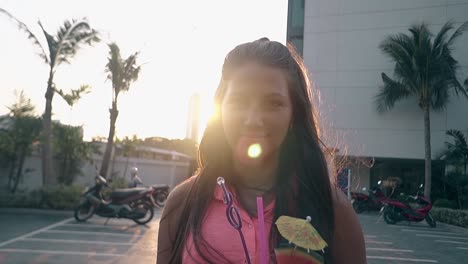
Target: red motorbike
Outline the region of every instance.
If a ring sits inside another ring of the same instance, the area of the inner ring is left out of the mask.
[[[384,205],[381,210],[384,219],[387,224],[395,224],[400,221],[417,222],[426,221],[430,227],[435,228],[436,226],[436,222],[432,215],[429,213],[432,208],[432,203],[423,195],[422,190],[423,185],[421,184],[417,193],[415,196],[408,196],[406,200],[403,201],[391,199],[387,199],[383,201]]]
[[[351,192],[352,202],[351,200],[355,212],[359,214],[365,211],[378,211],[382,208],[383,202],[388,198],[384,194],[380,187],[381,181],[379,181],[377,186],[375,186],[370,190],[369,195],[363,194],[364,193]]]

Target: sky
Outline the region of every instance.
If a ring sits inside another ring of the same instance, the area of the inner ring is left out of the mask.
[[[71,108],[57,94],[53,101],[53,119],[66,124],[83,126],[85,140],[97,136],[107,137],[109,126],[109,109],[111,102],[111,82],[106,80],[105,66],[108,58],[107,43],[115,42],[119,45],[123,58],[139,50],[138,62],[142,65],[140,77],[131,87],[129,92],[120,95],[116,135],[120,137],[136,135],[141,138],[155,136],[171,138],[184,138],[186,133],[189,99],[192,94],[200,93],[202,131],[212,110],[212,98],[220,78],[221,68],[225,55],[238,44],[264,37],[285,43],[287,22],[287,0],[232,0],[192,1],[188,0],[168,1],[155,0],[151,1],[110,1],[106,0],[94,1],[89,0],[73,1],[45,0],[0,0],[0,6],[24,22],[46,47],[45,39],[37,23],[39,19],[49,33],[55,33],[65,20],[86,17],[93,28],[99,31],[103,40],[100,44],[80,50],[70,65],[60,65],[56,72],[55,81],[57,88],[67,91],[78,88],[83,84],[90,85],[93,89]],[[42,114],[45,106],[44,96],[48,75],[48,67],[39,57],[26,35],[4,16],[0,15],[0,74],[0,115],[8,113],[7,106],[15,101],[14,91],[23,91],[36,107],[37,114]]]

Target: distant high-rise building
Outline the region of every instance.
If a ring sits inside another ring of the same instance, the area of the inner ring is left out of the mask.
[[[200,98],[199,94],[194,94],[190,97],[188,115],[188,120],[186,133],[186,137],[195,141],[198,141],[199,128],[200,118]]]

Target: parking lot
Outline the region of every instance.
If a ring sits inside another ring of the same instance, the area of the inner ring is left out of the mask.
[[[430,228],[425,222],[415,223],[402,222],[395,225],[388,225],[377,215],[368,215],[364,214],[359,216],[365,235],[368,261],[369,264],[398,263],[430,263],[457,264],[466,263],[466,258],[468,255],[468,233],[466,229],[451,226],[439,223],[437,228]]]
[[[0,219],[0,226],[2,226],[2,232],[12,226],[11,231],[0,235],[0,263],[65,263],[69,264],[88,263],[155,263],[156,253],[156,240],[160,211],[156,211],[154,220],[145,226],[140,226],[129,220],[121,219],[112,219],[104,226],[105,219],[96,216],[84,223],[77,223],[74,218],[67,216],[32,214],[1,214]]]
[[[158,223],[161,211],[156,211],[154,220],[145,226],[138,226],[129,220],[119,219],[112,219],[104,226],[105,219],[96,216],[84,223],[78,223],[68,214],[51,214],[38,212],[30,213],[0,212],[0,225],[3,229],[0,233],[0,263],[16,264],[21,263],[64,263],[71,264],[94,263],[155,263],[156,255]],[[468,252],[468,233],[466,229],[440,224],[435,229],[428,227],[426,223],[411,224],[403,223],[396,225],[388,225],[375,214],[361,214],[359,218],[365,234],[368,262],[372,264],[395,263],[432,263],[455,264],[465,263]]]

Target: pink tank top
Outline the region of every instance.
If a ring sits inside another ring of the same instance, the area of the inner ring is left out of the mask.
[[[217,263],[221,264],[228,263],[244,264],[246,261],[244,250],[238,231],[231,226],[226,216],[226,206],[223,202],[223,192],[218,186],[215,188],[213,200],[209,206],[203,222],[202,231],[202,236],[211,247],[222,254],[227,260],[219,257],[216,253],[212,253],[210,249],[202,249],[205,256],[209,258],[212,263]],[[240,205],[236,198],[236,194],[232,191],[234,198],[234,205],[240,213],[242,224],[242,230],[249,253],[252,264],[260,264],[260,245],[258,223],[257,217],[251,217]],[[182,259],[182,264],[206,263],[200,255],[196,251],[192,235],[189,235],[185,247]],[[264,213],[267,241],[269,241],[270,231],[274,214],[274,200],[271,203],[265,206]]]

